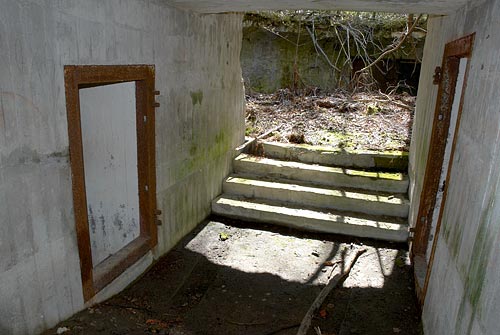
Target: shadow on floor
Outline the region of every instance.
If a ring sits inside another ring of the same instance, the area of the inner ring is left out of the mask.
[[[339,272],[359,249],[366,248],[367,252],[361,256],[343,286],[335,289],[329,296],[313,321],[313,325],[320,328],[323,335],[360,334],[419,334],[419,312],[413,290],[412,274],[405,245],[361,240],[331,235],[304,233],[289,229],[217,218],[213,218],[197,228],[160,260],[141,278],[122,292],[109,300],[79,313],[43,334],[54,334],[60,326],[70,328],[69,334],[165,334],[248,335],[295,334],[302,319],[317,295],[332,276]],[[327,261],[334,262],[336,266],[326,266]],[[311,326],[309,334],[317,334]]]

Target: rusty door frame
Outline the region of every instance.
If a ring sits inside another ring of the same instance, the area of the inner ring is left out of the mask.
[[[156,209],[155,131],[154,104],[154,88],[155,74],[153,65],[66,65],[64,69],[69,143],[72,178],[73,201],[84,301],[87,301],[137,261],[157,244]],[[94,265],[92,261],[87,209],[80,110],[79,89],[93,86],[97,86],[122,82],[135,82],[136,88],[136,117],[139,203],[140,233],[138,237],[114,254],[98,265]]]
[[[428,247],[430,231],[439,187],[450,124],[450,119],[455,92],[460,61],[461,58],[468,58],[457,116],[454,136],[452,140],[451,153],[446,176],[446,183],[444,187],[441,204],[437,220],[435,233],[429,261],[427,265],[425,281],[423,287],[419,287],[418,279],[415,281],[417,288],[417,295],[422,305],[424,302],[433,262],[436,245],[441,225],[442,216],[446,201],[447,189],[451,173],[456,142],[462,112],[463,102],[475,33],[473,33],[446,44],[443,56],[440,75],[435,79],[439,84],[433,123],[423,187],[420,198],[420,202],[411,253],[413,259],[418,256],[425,258]]]

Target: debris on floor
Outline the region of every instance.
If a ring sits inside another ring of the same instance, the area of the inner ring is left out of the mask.
[[[405,93],[401,94],[387,94],[379,92],[368,92],[352,94],[348,94],[342,91],[326,94],[312,93],[308,95],[295,96],[287,89],[282,89],[273,94],[257,94],[247,95],[246,120],[246,135],[254,137],[261,135],[274,128],[279,127],[266,140],[279,142],[300,144],[305,143],[309,144],[361,150],[376,150],[380,151],[397,150],[408,151],[411,137],[411,130],[416,98]]]
[[[296,334],[304,317],[317,297],[334,276],[346,271],[353,257],[361,250],[366,250],[357,260],[343,284],[332,289],[312,315],[308,335],[379,334],[419,334],[419,313],[413,289],[413,278],[406,245],[330,235],[299,232],[291,229],[224,219],[215,218],[201,225],[179,243],[176,247],[163,257],[141,278],[121,293],[106,301],[81,312],[43,334],[55,334],[61,329],[69,329],[64,334],[151,334],[192,335],[196,334],[215,335],[286,335]],[[222,240],[221,231],[230,238]],[[403,260],[396,265],[397,258]]]

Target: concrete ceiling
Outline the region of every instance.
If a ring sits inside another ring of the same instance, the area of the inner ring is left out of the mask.
[[[466,4],[469,0],[167,0],[171,5],[179,8],[186,9],[201,13],[242,12],[265,10],[296,9],[346,10],[357,11],[367,11],[407,13],[449,14],[454,12]]]

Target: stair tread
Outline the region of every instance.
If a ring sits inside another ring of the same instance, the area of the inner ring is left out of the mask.
[[[225,194],[215,199],[212,204],[215,214],[279,224],[310,230],[359,236],[395,241],[406,241],[408,234],[408,226],[406,221],[400,218],[369,215],[360,213],[346,212],[319,209],[307,206],[299,206],[281,202],[261,199],[249,199]]]
[[[408,178],[406,174],[399,172],[383,172],[365,171],[358,169],[335,167],[292,161],[287,161],[271,158],[248,155],[249,154],[242,153],[234,159],[237,161],[255,163],[277,167],[285,167],[313,171],[323,172],[346,175],[350,176],[365,177],[372,179],[390,180],[397,181],[406,181]]]
[[[285,143],[262,141],[261,144],[267,157],[272,158],[298,161],[306,163],[310,163],[321,164],[329,166],[337,166],[370,169],[385,169],[393,171],[407,171],[408,167],[408,153],[403,151],[378,151],[368,150],[342,149],[329,146],[318,146],[306,144],[297,144]]]
[[[394,204],[409,204],[409,201],[404,193],[397,193],[385,192],[351,188],[322,185],[308,182],[291,180],[280,178],[271,178],[241,174],[231,174],[225,181],[225,183],[232,183],[260,187],[289,190],[290,191],[316,193],[314,194],[336,197],[342,197],[368,201],[379,202]]]
[[[328,220],[335,220],[354,219],[358,222],[375,222],[383,224],[392,225],[399,227],[407,227],[407,220],[396,217],[371,215],[362,213],[333,210],[328,210],[311,206],[307,206],[287,203],[271,200],[256,198],[247,198],[235,195],[223,194],[215,199],[214,202],[219,202],[227,204],[233,204],[238,206],[269,211],[276,213],[283,213],[311,218],[318,218]]]

